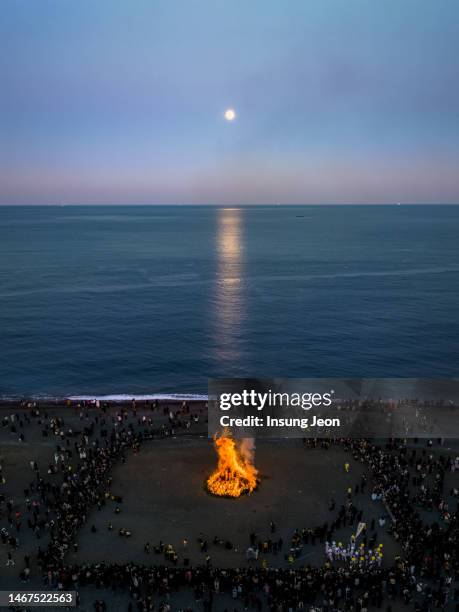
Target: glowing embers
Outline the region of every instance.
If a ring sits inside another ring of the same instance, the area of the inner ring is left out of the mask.
[[[219,437],[215,437],[214,442],[215,447],[218,457],[218,464],[216,469],[209,477],[206,482],[207,490],[214,495],[218,496],[236,498],[244,494],[250,494],[255,490],[258,484],[258,472],[253,463],[253,452],[243,442],[238,446],[230,434],[226,433]]]

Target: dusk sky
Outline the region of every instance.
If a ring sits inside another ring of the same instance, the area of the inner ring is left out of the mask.
[[[308,203],[459,202],[459,2],[455,0],[134,0],[2,0],[0,11],[0,204],[197,204]],[[224,112],[230,107],[236,111],[235,121],[225,121]]]

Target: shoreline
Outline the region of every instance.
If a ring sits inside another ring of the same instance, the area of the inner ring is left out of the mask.
[[[123,395],[89,396],[49,397],[0,398],[0,411],[13,409],[28,410],[55,409],[83,409],[87,410],[94,409],[127,408],[146,409],[151,410],[165,406],[178,407],[185,405],[203,409],[207,407],[207,396],[202,395],[180,394],[154,394],[150,395]]]

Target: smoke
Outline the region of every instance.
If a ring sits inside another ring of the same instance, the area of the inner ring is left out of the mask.
[[[253,465],[254,463],[256,446],[255,445],[255,438],[243,438],[241,442],[239,447],[239,451],[241,455],[247,463]]]

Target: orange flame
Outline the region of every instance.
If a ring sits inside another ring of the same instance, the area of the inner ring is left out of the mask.
[[[257,476],[258,472],[254,465],[247,459],[243,457],[241,453],[236,446],[235,440],[227,434],[220,437],[215,437],[214,443],[218,456],[218,464],[217,468],[209,477],[206,484],[209,491],[214,495],[228,497],[236,498],[245,493],[250,493],[254,491],[257,486],[258,482]]]

